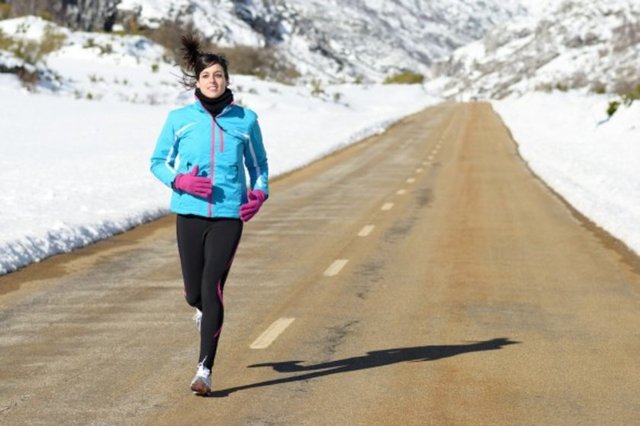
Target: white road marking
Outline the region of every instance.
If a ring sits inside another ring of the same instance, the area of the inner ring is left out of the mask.
[[[358,236],[362,237],[366,237],[367,236],[371,233],[374,228],[374,225],[367,225],[363,227],[358,234]]]
[[[428,160],[433,160],[434,156],[433,155],[429,155],[428,158]]]
[[[393,208],[394,204],[390,202],[386,203],[381,207],[381,210],[386,211],[391,210],[389,209]]]
[[[337,275],[347,263],[349,259],[337,259],[339,260],[335,260],[323,274],[323,275],[328,277]]]
[[[399,195],[403,195],[407,193],[407,190],[405,189],[401,189],[396,192]]]
[[[416,171],[416,173],[422,173],[423,169],[421,168],[417,168]]]
[[[285,331],[291,324],[296,318],[280,318],[270,325],[250,346],[251,349],[264,349],[271,345],[275,341],[277,337]]]
[[[414,183],[415,181],[415,179],[413,178],[409,178],[405,181],[408,183]]]

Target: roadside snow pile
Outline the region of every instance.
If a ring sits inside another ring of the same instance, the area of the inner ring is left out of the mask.
[[[640,168],[640,103],[636,102],[629,107],[623,107],[608,121],[606,111],[608,97],[570,93],[559,93],[553,94],[533,93],[521,97],[492,102],[493,106],[506,122],[519,146],[519,151],[532,170],[579,211],[614,236],[621,240],[635,252],[640,254],[640,180],[637,175]]]

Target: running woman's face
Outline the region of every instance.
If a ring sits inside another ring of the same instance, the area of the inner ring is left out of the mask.
[[[228,82],[225,77],[223,67],[219,64],[214,64],[209,67],[201,71],[196,86],[206,97],[214,99],[217,98],[223,94],[227,88]]]

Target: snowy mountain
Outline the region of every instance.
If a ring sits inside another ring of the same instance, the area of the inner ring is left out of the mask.
[[[47,75],[48,86],[55,87],[57,77],[51,74],[47,65],[57,58],[65,57],[71,50],[80,50],[79,46],[71,47],[73,40],[79,40],[83,47],[101,48],[102,57],[112,56],[112,47],[130,43],[126,38],[132,37],[132,43],[145,43],[133,36],[117,36],[109,30],[122,30],[126,33],[145,28],[193,27],[207,39],[221,47],[246,46],[257,48],[269,47],[284,64],[291,64],[301,76],[300,81],[309,83],[314,80],[326,82],[381,82],[385,77],[407,70],[429,76],[429,66],[437,59],[448,55],[455,49],[481,37],[495,26],[527,13],[526,3],[533,0],[487,0],[480,2],[453,0],[434,2],[426,0],[129,0],[106,0],[69,3],[61,0],[48,2],[13,3],[15,13],[48,15],[58,26],[51,22],[50,27],[67,38],[64,44],[64,52],[46,52],[41,62],[28,61],[22,64],[0,45],[0,72],[14,72],[19,68],[33,74]],[[29,19],[26,15],[19,24],[3,23],[1,30],[10,37],[41,43],[46,39],[29,35]],[[105,28],[107,32],[93,32]],[[84,9],[92,9],[88,15]],[[168,37],[176,38],[175,32]]]
[[[427,74],[429,65],[436,59],[447,55],[454,49],[481,37],[490,29],[518,15],[526,14],[526,10],[518,0],[487,0],[480,2],[453,0],[435,2],[427,0],[222,0],[215,1],[194,0],[122,0],[117,7],[121,16],[133,16],[138,25],[159,26],[165,20],[191,24],[207,38],[221,46],[245,45],[254,46],[275,46],[302,74],[329,81],[348,80],[381,81],[386,76],[402,70],[410,70]]]
[[[600,93],[609,92],[627,92],[640,83],[640,2],[633,0],[566,0],[547,13],[514,21],[491,30],[482,40],[474,42],[457,50],[448,58],[434,64],[432,70],[438,81],[433,84],[447,96],[501,98],[512,94],[517,95],[532,91],[545,91],[579,89]]]
[[[521,4],[527,9],[527,15],[532,16],[538,16],[542,15],[547,14],[559,3],[559,0],[521,0]]]

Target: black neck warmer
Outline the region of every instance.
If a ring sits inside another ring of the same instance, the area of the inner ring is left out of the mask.
[[[215,117],[222,111],[225,107],[233,102],[233,93],[228,87],[223,94],[217,98],[213,99],[207,97],[201,92],[199,88],[195,88],[195,95],[199,100],[205,109]]]

